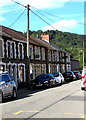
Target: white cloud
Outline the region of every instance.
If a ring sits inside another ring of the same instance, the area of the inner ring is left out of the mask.
[[[0,7],[6,6],[12,4],[13,4],[11,0],[0,0]]]
[[[44,31],[49,30],[53,30],[58,29],[56,30],[67,32],[72,32],[72,29],[76,27],[78,23],[77,22],[76,20],[72,19],[70,20],[62,20],[55,23],[50,26],[46,26],[41,29]],[[52,28],[52,26],[53,26],[53,27]],[[54,29],[54,28],[55,28],[55,29]]]
[[[86,0],[13,0],[20,3],[26,6],[28,4],[29,4],[34,7],[41,9],[48,8],[56,8],[63,7],[66,2],[83,2]],[[10,0],[0,0],[0,7],[2,7],[14,4],[15,3]],[[19,7],[19,6],[18,5],[18,7]]]
[[[65,6],[64,5],[64,3],[71,1],[69,0],[13,0],[15,1],[23,4],[24,5],[30,4],[32,6],[40,9],[47,8],[55,8],[56,7],[57,8]],[[1,7],[14,4],[11,0],[0,0],[0,5]]]
[[[69,1],[70,0],[25,0],[27,1],[23,1],[22,0],[23,4],[27,5],[28,3],[32,6],[40,9],[49,8],[53,8],[57,7],[55,8],[63,7],[65,5],[63,4]]]
[[[6,19],[4,17],[0,16],[0,21],[4,21]]]
[[[43,9],[41,8],[47,8],[52,7],[50,8],[55,7],[53,8],[58,7],[56,8],[60,7],[65,6],[63,5],[67,2],[85,2],[86,0],[13,0],[20,3],[21,3],[25,5],[29,4],[35,7]],[[5,6],[15,4],[10,0],[0,0],[0,7],[3,6],[1,7]]]
[[[85,2],[86,0],[71,0],[68,2]]]

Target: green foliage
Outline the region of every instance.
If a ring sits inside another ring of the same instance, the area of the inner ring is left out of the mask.
[[[80,35],[66,32],[62,32],[57,30],[49,30],[44,32],[41,30],[37,30],[39,31],[30,31],[30,35],[34,37],[40,38],[41,40],[41,35],[45,34],[49,34],[50,40],[50,42],[55,44],[65,50],[69,52],[69,54],[70,52],[73,58],[71,59],[75,59],[80,61],[80,65],[82,68],[83,58],[82,60],[83,56],[82,58],[83,52],[80,51],[83,50],[83,39],[85,42],[85,47],[86,45],[86,35]],[[86,49],[84,49],[85,53],[85,66],[86,64]]]

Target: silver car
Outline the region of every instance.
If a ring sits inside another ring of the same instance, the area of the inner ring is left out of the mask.
[[[63,75],[61,74],[63,73],[58,72],[57,73],[53,73],[53,75],[56,79],[57,83],[61,85],[65,82],[64,79]]]
[[[3,102],[4,99],[7,98],[11,97],[15,99],[17,96],[17,87],[15,82],[12,78],[10,74],[6,73],[1,73],[0,76],[0,102]]]

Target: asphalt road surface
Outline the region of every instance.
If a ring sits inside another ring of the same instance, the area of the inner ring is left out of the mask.
[[[69,119],[70,120],[72,118],[77,118],[77,120],[81,119],[84,120],[83,117],[86,120],[85,102],[86,100],[86,91],[82,91],[80,88],[80,80],[76,80],[78,81],[69,82],[71,83],[64,84],[61,86],[59,86],[47,89],[37,91],[37,89],[34,93],[30,93],[27,91],[23,93],[19,96],[18,95],[18,99],[13,101],[8,101],[4,103],[0,104],[0,114],[1,114],[3,119],[8,120],[11,118],[13,119],[14,118],[19,119],[17,118],[22,118],[22,120],[27,120],[31,118],[52,118],[50,119],[57,118],[62,118],[66,120],[68,117]]]

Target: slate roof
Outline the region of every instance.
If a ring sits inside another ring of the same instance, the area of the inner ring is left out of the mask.
[[[27,41],[26,37],[23,35],[24,34],[20,32],[6,27],[0,25],[0,34],[1,36],[10,37],[13,39],[20,40],[23,42],[23,41],[26,42]],[[32,44],[45,47],[49,49],[56,50],[56,48],[48,43],[44,41],[37,38],[32,37],[31,35],[30,37],[30,44]]]

